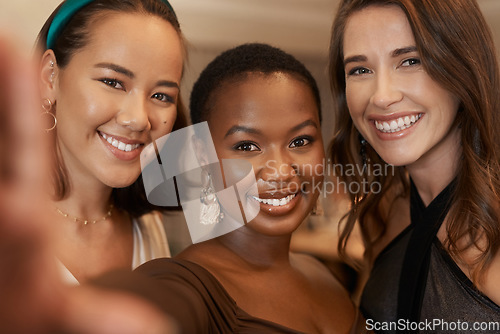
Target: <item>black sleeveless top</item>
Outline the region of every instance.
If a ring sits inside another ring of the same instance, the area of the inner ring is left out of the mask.
[[[500,317],[500,307],[475,288],[473,284],[452,259],[442,245],[436,235],[449,209],[455,183],[451,182],[426,208],[412,182],[411,192],[411,224],[392,241],[378,256],[363,292],[360,309],[367,320],[367,325],[377,333],[500,333]],[[486,329],[487,322],[495,322]]]

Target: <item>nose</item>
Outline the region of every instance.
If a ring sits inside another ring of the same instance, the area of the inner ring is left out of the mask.
[[[140,132],[151,129],[151,125],[148,112],[147,104],[147,100],[139,96],[135,95],[136,96],[130,96],[125,101],[116,117],[116,120],[118,124],[129,128],[133,131]]]
[[[382,109],[387,109],[393,104],[402,100],[403,96],[400,85],[398,83],[395,77],[395,74],[390,72],[389,70],[384,70],[377,73],[375,83],[374,91],[371,98],[371,103]]]
[[[297,170],[293,163],[289,153],[281,151],[282,152],[274,152],[271,154],[267,154],[262,168],[259,177],[263,180],[269,182],[275,182],[287,184],[297,175]]]

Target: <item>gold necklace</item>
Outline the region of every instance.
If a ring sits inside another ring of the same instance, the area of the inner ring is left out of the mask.
[[[56,206],[56,211],[61,215],[64,217],[74,221],[75,222],[83,222],[85,226],[86,225],[90,223],[94,224],[98,222],[107,220],[108,218],[112,216],[112,211],[115,205],[111,204],[110,204],[109,208],[105,216],[95,220],[85,219],[77,217],[72,216],[62,211],[58,208]]]

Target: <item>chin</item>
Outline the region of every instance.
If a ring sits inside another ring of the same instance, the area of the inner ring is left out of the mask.
[[[133,184],[138,178],[138,176],[134,178],[128,177],[121,178],[117,177],[103,181],[103,183],[112,188],[125,188]]]
[[[291,234],[300,226],[307,216],[308,215],[302,215],[295,212],[287,216],[275,217],[271,217],[262,212],[260,212],[258,216],[253,220],[246,225],[259,233],[271,236],[282,236]]]
[[[398,152],[390,152],[392,153],[381,154],[380,156],[385,163],[392,165],[396,167],[403,167],[411,164],[415,162],[416,161],[415,157],[406,155],[407,152],[402,153]]]

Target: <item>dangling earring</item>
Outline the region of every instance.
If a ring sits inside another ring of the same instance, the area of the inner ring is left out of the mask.
[[[52,104],[51,100],[47,98],[43,101],[42,106],[43,110],[45,111],[41,113],[42,118],[45,115],[50,115],[53,119],[53,123],[52,127],[48,128],[45,129],[46,133],[47,133],[55,129],[57,124],[57,119],[55,115],[51,112],[52,110]]]
[[[360,148],[360,155],[362,160],[363,168],[363,172],[366,170],[367,166],[367,160],[368,162],[366,151],[367,142],[361,134],[359,134]]]
[[[213,186],[212,179],[209,173],[204,170],[202,172],[202,183],[203,189],[201,190],[200,197],[201,206],[200,221],[203,225],[211,225],[219,223],[224,218],[224,214],[221,210],[221,207]]]

